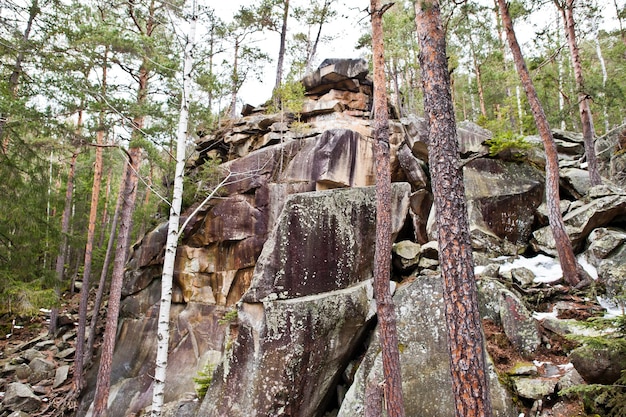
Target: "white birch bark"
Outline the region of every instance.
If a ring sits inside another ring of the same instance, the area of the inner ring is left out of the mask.
[[[603,56],[600,43],[599,36],[599,32],[597,22],[594,22],[594,32],[596,51],[600,64],[603,76],[603,85],[602,91],[598,94],[604,103],[603,106],[603,112],[605,135],[609,130],[609,121],[607,103],[603,100],[605,95],[606,88],[606,84],[608,80],[608,75],[606,65]]]
[[[178,242],[180,214],[182,204],[186,143],[188,131],[190,92],[196,24],[197,19],[194,1],[187,42],[185,48],[183,71],[183,80],[181,106],[177,135],[177,145],[175,173],[172,204],[170,211],[168,231],[162,276],[162,290],[158,322],[157,337],[158,343],[153,390],[152,417],[160,417],[164,401],[165,382],[168,357],[169,333],[169,324],[174,266]]]

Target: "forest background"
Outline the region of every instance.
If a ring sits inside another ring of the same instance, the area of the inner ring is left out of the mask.
[[[6,318],[30,314],[57,305],[59,294],[83,280],[85,274],[99,274],[103,268],[110,235],[115,233],[114,215],[129,148],[141,149],[137,203],[133,214],[132,241],[167,218],[172,191],[176,129],[181,103],[183,54],[191,4],[180,0],[112,1],[0,0],[0,313]],[[327,57],[370,57],[369,17],[366,3],[331,0],[298,1],[266,0],[259,2],[232,1],[225,5],[199,4],[199,31],[194,57],[190,124],[187,154],[192,158],[195,140],[236,115],[244,103],[260,105],[283,86],[292,85]],[[494,3],[465,1],[443,4],[456,120],[471,120],[493,131],[496,137],[512,140],[537,132],[501,31]],[[626,2],[615,0],[577,2],[575,13],[584,74],[598,137],[624,124],[626,35],[621,20],[626,17]],[[553,1],[511,1],[511,7],[536,88],[552,127],[580,131],[576,85],[560,15]],[[400,114],[422,114],[422,97],[412,2],[398,1],[384,16],[387,79],[390,98]],[[183,204],[187,206],[202,197],[200,183],[214,180],[209,172],[195,172],[188,177]],[[93,176],[99,149],[102,156],[102,177]],[[285,46],[280,68],[280,39],[284,28]]]

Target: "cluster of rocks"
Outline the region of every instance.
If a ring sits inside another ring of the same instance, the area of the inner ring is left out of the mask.
[[[57,338],[49,337],[45,330],[40,335],[29,340],[18,344],[8,343],[3,352],[0,361],[1,371],[0,387],[2,394],[0,409],[0,415],[12,417],[24,417],[38,414],[42,409],[47,407],[53,398],[69,390],[71,371],[73,364],[75,351],[74,344],[76,333],[72,331],[60,333]]]

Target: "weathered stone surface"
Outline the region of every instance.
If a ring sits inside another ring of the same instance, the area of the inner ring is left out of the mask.
[[[446,417],[455,415],[453,401],[443,306],[442,284],[440,276],[425,277],[419,276],[407,287],[399,289],[394,298],[396,308],[398,336],[399,340],[405,410],[407,416],[435,416]],[[364,405],[365,387],[370,378],[376,373],[375,367],[381,375],[380,347],[377,333],[358,369],[354,380],[339,411],[338,417],[355,417],[364,415]],[[495,416],[518,416],[505,390],[499,383],[494,369],[490,367],[489,372],[492,404]]]
[[[574,349],[570,354],[569,359],[582,378],[589,384],[613,384],[620,376],[621,371],[626,368],[626,358],[619,352],[615,350],[606,348],[596,348],[586,345]]]
[[[509,291],[505,292],[501,292],[500,307],[500,314],[504,331],[514,347],[523,355],[528,357],[535,352],[541,343],[541,339],[536,321],[520,300],[519,298]]]
[[[37,357],[30,362],[29,366],[32,370],[32,374],[28,378],[29,382],[34,384],[46,379],[54,377],[54,373],[56,368],[56,364],[50,361]]]
[[[373,290],[371,281],[365,281],[347,289],[287,300],[265,300],[261,303],[242,303],[239,308],[239,323],[238,336],[231,351],[226,356],[225,363],[214,373],[214,382],[199,411],[202,416],[256,417],[275,415],[287,415],[303,417],[317,416],[330,396],[343,367],[356,345],[367,321],[375,311],[372,304]]]
[[[592,200],[588,203],[567,213],[563,218],[567,231],[575,251],[580,251],[582,245],[591,231],[596,228],[609,226],[614,219],[621,216],[626,216],[626,196],[620,195],[610,195],[612,196],[603,197]],[[555,243],[551,231],[548,226],[533,232],[532,247],[537,251],[542,251],[552,255],[556,255]]]
[[[479,158],[466,165],[463,171],[468,210],[473,247],[496,255],[514,255],[524,248],[532,230],[535,210],[541,203],[543,196],[543,181],[541,173],[527,165],[501,162],[496,160]],[[427,228],[431,240],[436,239],[435,211],[431,210]]]
[[[493,134],[487,130],[470,121],[461,121],[457,126],[457,131],[459,146],[459,151],[462,156],[473,154],[486,155],[489,153],[489,148],[483,143],[492,138]]]
[[[62,385],[67,379],[70,367],[69,365],[63,365],[57,368],[56,367],[54,381],[52,387],[56,388]]]
[[[42,402],[40,398],[34,394],[29,386],[18,382],[8,384],[2,403],[3,407],[9,410],[14,411],[33,412],[39,409]]]
[[[267,297],[284,299],[312,295],[345,288],[371,276],[374,256],[375,196],[373,186],[293,195],[287,201],[275,229],[263,248],[250,289],[243,297],[243,301],[250,303],[261,301]],[[404,222],[408,211],[410,186],[406,183],[392,185],[392,234],[398,233]]]
[[[569,194],[578,199],[584,197],[589,192],[590,186],[589,172],[586,170],[575,168],[568,168],[559,170],[560,184]]]
[[[410,200],[410,213],[412,220],[415,233],[415,242],[422,244],[427,243],[429,240],[427,229],[428,220],[433,202],[433,196],[427,189],[421,189],[412,194]]]
[[[555,378],[538,378],[514,377],[512,380],[513,387],[518,396],[522,397],[522,398],[538,400],[551,395],[555,393],[556,386],[559,380]]]
[[[354,79],[364,81],[369,71],[367,62],[363,59],[326,59],[320,65],[316,71],[304,77],[302,81],[307,92],[311,92],[320,93],[324,92],[324,86],[328,86],[326,92],[332,88],[336,88],[335,84]]]
[[[623,243],[626,242],[626,231],[615,228],[596,228],[589,234],[588,239],[589,245],[586,252],[598,264],[600,260],[605,259],[617,248]]]
[[[393,265],[402,271],[407,271],[417,266],[420,258],[421,246],[415,242],[404,240],[394,244],[392,251],[394,255],[393,258]]]
[[[122,302],[122,311],[117,344],[113,359],[109,413],[116,416],[131,415],[140,411],[151,403],[154,366],[156,351],[156,331],[160,294],[160,281],[154,281],[142,293],[126,297]],[[165,402],[173,401],[194,390],[193,378],[215,351],[218,357],[223,345],[226,324],[221,324],[220,320],[228,309],[226,307],[189,302],[185,304],[173,304],[171,309],[170,332],[170,350],[168,360],[168,369],[177,371],[167,373],[166,384]],[[83,408],[77,415],[84,415],[94,392],[88,392],[88,396],[82,403]],[[88,378],[91,387],[97,377],[95,366]]]
[[[412,154],[407,145],[404,144],[399,147],[397,154],[398,162],[405,175],[408,182],[416,189],[421,189],[426,188],[429,183],[428,177],[425,172],[425,164]]]
[[[345,187],[353,187],[374,185],[373,147],[370,141],[358,133],[350,130],[340,129],[332,129],[324,132],[320,138],[314,141],[307,141],[304,146],[286,166],[283,176],[283,180],[296,183],[314,183],[317,190]]]

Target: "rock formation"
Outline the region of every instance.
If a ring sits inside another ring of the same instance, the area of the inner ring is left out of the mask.
[[[177,254],[171,322],[170,349],[165,398],[165,416],[363,416],[364,384],[381,373],[372,285],[375,221],[374,180],[370,112],[372,87],[364,60],[327,60],[305,80],[306,98],[301,114],[268,114],[264,108],[245,107],[243,118],[231,121],[200,139],[189,174],[200,179],[197,196],[211,192],[200,172],[214,156],[222,159],[217,175],[230,178],[218,196],[200,208],[198,201],[186,210],[187,223]],[[482,314],[486,324],[501,328],[507,344],[525,361],[508,369],[512,392],[502,386],[494,365],[490,371],[492,399],[496,416],[518,416],[512,397],[537,410],[557,390],[593,377],[593,365],[574,355],[572,361],[581,374],[571,367],[528,363],[547,342],[548,334],[561,336],[581,331],[564,318],[537,313],[527,297],[555,294],[554,283],[546,284],[527,267],[506,267],[521,254],[555,254],[543,206],[542,152],[532,147],[525,156],[533,164],[490,157],[486,142],[492,134],[472,123],[461,122],[458,129]],[[407,414],[453,416],[450,381],[438,269],[438,253],[428,171],[425,121],[415,115],[391,120],[393,196],[393,276]],[[134,245],[126,273],[117,345],[114,357],[110,403],[111,416],[144,415],[150,406],[162,259],[167,225],[161,224]],[[564,220],[581,260],[594,267],[607,290],[602,301],[615,306],[623,301],[626,257],[626,195],[616,184],[590,188],[580,161],[583,142],[569,132],[554,132],[560,148]],[[49,380],[48,386],[63,386],[72,357],[66,341],[42,345],[35,343],[14,348],[15,361],[5,363],[2,376],[8,375],[3,410],[29,412],[41,407],[41,398],[27,385]],[[97,375],[92,373],[77,415],[88,417]],[[546,311],[571,312],[581,308],[578,304],[561,302],[542,306]],[[197,399],[195,379],[203,372],[207,374],[205,399]],[[614,373],[622,366],[606,355]],[[604,174],[609,176],[612,158],[609,154]]]

